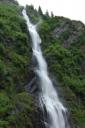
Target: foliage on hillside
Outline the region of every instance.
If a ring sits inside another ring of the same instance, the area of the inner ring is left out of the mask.
[[[25,84],[27,84],[30,78],[30,74],[32,74],[30,63],[31,59],[30,50],[30,43],[29,34],[27,31],[26,25],[21,13],[22,7],[18,6],[17,2],[13,0],[0,0],[0,127],[5,128],[28,128],[26,127],[32,128],[34,127],[33,120],[35,120],[33,116],[33,113],[35,110],[33,97],[25,91]],[[35,23],[39,23],[39,27],[38,30],[40,34],[42,41],[42,48],[47,61],[48,61],[48,67],[50,71],[58,82],[59,82],[61,87],[62,93],[61,97],[64,97],[66,101],[67,106],[70,110],[72,119],[75,126],[75,128],[80,128],[85,127],[85,35],[85,26],[79,21],[72,21],[66,18],[62,17],[58,17],[53,15],[49,16],[48,12],[44,15],[42,12],[41,8],[39,7],[38,11],[32,6],[27,6],[27,13],[30,17],[32,22]]]
[[[76,128],[78,126],[82,127],[85,126],[85,72],[82,72],[82,68],[85,69],[83,64],[82,66],[82,64],[85,59],[85,54],[82,50],[81,47],[83,47],[85,42],[84,34],[85,32],[85,27],[83,28],[81,23],[79,27],[82,27],[82,30],[80,30],[79,29],[80,33],[77,31],[78,27],[71,29],[72,28],[64,29],[65,27],[62,29],[60,25],[60,27],[54,24],[57,24],[57,20],[55,16],[56,21],[53,23],[51,18],[51,22],[46,22],[44,20],[43,26],[42,24],[40,32],[43,42],[43,49],[45,49],[44,53],[47,59],[49,68],[51,72],[54,76],[55,75],[59,82],[64,86],[65,90],[69,87],[72,91],[73,94],[67,93],[66,97],[69,97],[68,101],[67,101],[69,108],[70,111],[71,109],[72,117]],[[74,94],[76,98],[76,103],[72,98],[69,103],[69,99],[72,97],[69,96]],[[55,28],[59,30],[57,31],[61,31],[61,33],[57,32],[55,34],[55,29],[54,25],[57,27]],[[61,25],[63,23],[59,21],[58,20],[59,24]],[[73,39],[71,36],[74,31]],[[75,26],[77,26],[78,23],[76,22]],[[80,103],[79,104],[78,99],[80,99]],[[46,28],[46,23],[47,23],[47,27]],[[83,41],[82,39],[81,37],[83,37]],[[47,33],[49,34],[44,34]],[[75,41],[74,39],[75,36]],[[50,21],[50,17],[49,20]],[[52,28],[51,26],[52,24]],[[50,29],[49,27],[50,25]]]
[[[45,15],[41,14],[43,15],[40,15],[40,20],[42,17],[42,22],[38,29],[39,32],[42,40],[42,48],[44,52],[44,57],[45,55],[47,62],[48,60],[48,67],[50,71],[56,79],[61,85],[63,96],[61,97],[64,97],[66,101],[66,103],[71,113],[72,119],[74,123],[74,126],[77,128],[85,127],[85,50],[84,52],[85,44],[85,28],[84,24],[79,21],[72,21],[68,19],[67,18],[54,16],[55,15],[50,16],[46,14]],[[33,7],[31,12],[34,14],[32,11],[35,11]],[[36,14],[34,19],[34,17],[32,17],[35,22]],[[29,9],[27,6],[28,10],[26,11],[30,10],[30,6]],[[38,15],[38,19],[39,21],[39,17]]]
[[[18,2],[15,0],[0,0],[1,3],[6,4],[13,4],[18,5]]]
[[[20,128],[33,127],[32,124],[32,115],[34,107],[33,102],[32,96],[29,95],[25,90],[24,85],[28,82],[29,70],[30,72],[29,64],[30,60],[29,59],[30,50],[29,43],[28,44],[29,40],[27,33],[26,25],[24,20],[22,16],[21,17],[21,12],[22,8],[17,5],[15,1],[11,0],[8,1],[2,0],[0,2],[0,127],[5,128],[11,128],[15,127],[16,128]]]

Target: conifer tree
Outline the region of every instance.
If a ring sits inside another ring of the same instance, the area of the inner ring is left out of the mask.
[[[41,15],[42,17],[43,13],[41,7],[39,5],[38,11],[39,15]]]
[[[46,17],[49,17],[49,13],[47,9],[46,13]]]

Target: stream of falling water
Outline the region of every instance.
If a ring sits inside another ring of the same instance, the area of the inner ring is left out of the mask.
[[[43,122],[46,124],[46,128],[69,128],[68,122],[67,124],[66,121],[66,114],[67,110],[66,109],[60,101],[58,97],[58,95],[49,76],[47,68],[47,64],[42,54],[41,47],[40,48],[41,39],[36,29],[36,26],[31,23],[28,16],[27,16],[25,8],[22,13],[23,13],[24,19],[26,20],[27,26],[28,29],[32,40],[33,45],[32,47],[33,53],[33,57],[34,55],[37,61],[38,65],[35,70],[35,71],[39,78],[40,84],[40,86],[41,92],[39,97],[41,106],[44,108],[44,106],[45,106],[48,117],[48,122]]]

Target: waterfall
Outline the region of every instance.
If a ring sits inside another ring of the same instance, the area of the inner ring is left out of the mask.
[[[29,18],[26,13],[26,12],[25,8],[22,13],[23,13],[24,19],[26,20],[27,26],[28,29],[32,40],[33,45],[32,48],[33,52],[33,56],[36,58],[38,66],[37,64],[37,67],[35,68],[35,72],[39,79],[40,84],[40,88],[41,92],[40,90],[39,100],[41,105],[44,110],[45,107],[48,119],[47,123],[46,121],[45,123],[44,121],[46,128],[69,128],[69,126],[66,120],[66,114],[67,110],[66,109],[60,101],[58,97],[58,95],[49,76],[47,68],[47,64],[42,54],[41,47],[40,48],[41,39],[37,31],[36,26],[37,25],[33,25],[30,21]]]

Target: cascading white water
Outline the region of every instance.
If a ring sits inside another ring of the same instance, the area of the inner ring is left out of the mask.
[[[50,78],[49,79],[49,75],[47,69],[47,64],[42,54],[42,52],[40,46],[41,40],[39,35],[36,29],[36,26],[31,23],[28,16],[27,16],[25,8],[22,13],[23,13],[24,19],[25,19],[27,23],[27,27],[29,31],[30,35],[32,39],[33,45],[32,50],[33,48],[33,54],[35,57],[37,61],[38,65],[38,67],[36,67],[35,71],[39,78],[41,91],[39,96],[40,102],[43,108],[45,107],[43,106],[45,106],[47,114],[49,117],[48,122],[43,122],[45,123],[47,128],[70,128],[68,127],[70,126],[66,125],[66,120],[64,115],[66,114],[66,110],[60,101],[58,97],[57,93],[54,88],[53,85],[53,84]]]

